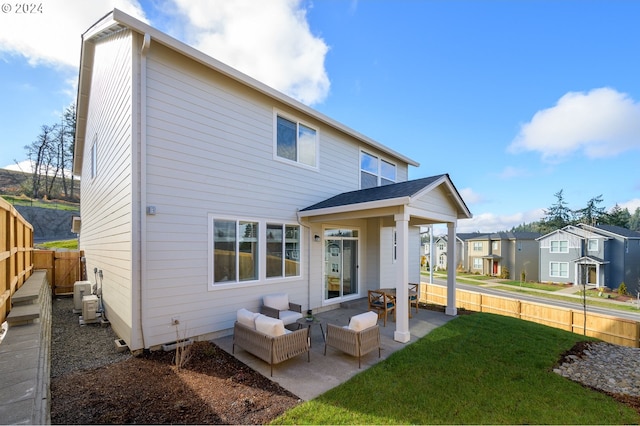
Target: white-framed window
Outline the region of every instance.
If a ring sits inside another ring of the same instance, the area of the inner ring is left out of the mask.
[[[591,252],[597,252],[599,248],[599,243],[598,239],[588,239],[587,246],[587,250]]]
[[[568,278],[569,274],[569,264],[566,262],[550,262],[549,273],[550,277]]]
[[[361,150],[360,163],[360,185],[361,189],[369,188],[391,184],[396,182],[397,178],[397,174],[396,165],[375,155],[362,151]]]
[[[259,246],[259,225],[257,221],[248,221],[229,219],[222,219],[214,218],[212,223],[213,229],[213,284],[219,284],[250,281],[258,280],[259,266],[258,250]]]
[[[91,147],[90,156],[90,175],[92,179],[96,177],[98,172],[97,163],[98,157],[97,159],[98,153],[98,142],[97,133],[94,137]]]
[[[443,251],[444,249],[445,251],[445,244],[443,242],[439,242],[437,246],[439,250]]]
[[[276,112],[274,119],[275,123],[274,148],[274,153],[276,158],[293,162],[310,167],[317,168],[318,152],[318,130],[291,117]]]
[[[480,258],[473,258],[473,269],[482,269],[482,259]]]
[[[493,251],[497,251],[499,248],[499,242],[497,241],[493,241],[492,244],[492,249]]]
[[[566,240],[563,240],[559,241],[551,241],[550,244],[550,252],[553,253],[568,253],[568,241]]]
[[[482,251],[483,249],[483,243],[481,242],[473,242],[473,251]]]
[[[266,223],[266,278],[300,276],[300,227],[296,225],[277,224],[273,223]]]
[[[238,219],[215,215],[209,213],[209,281],[211,289],[227,285],[242,284],[255,284],[265,279],[299,277],[301,273],[301,239],[300,226],[296,224],[279,223],[253,218]]]

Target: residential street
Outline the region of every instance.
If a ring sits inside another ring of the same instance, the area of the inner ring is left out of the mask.
[[[493,295],[517,298],[521,300],[548,304],[554,306],[573,309],[582,309],[582,298],[572,292],[565,292],[561,293],[555,292],[552,293],[539,290],[528,289],[528,291],[541,293],[541,296],[513,292],[501,289],[495,288],[496,283],[490,282],[486,282],[480,285],[473,285],[457,282],[457,287],[464,290]],[[590,312],[614,316],[625,319],[640,321],[640,309],[637,314],[629,311],[592,306],[587,305],[587,312]],[[576,302],[570,302],[549,298],[544,296],[545,293],[549,294],[560,295],[567,297],[575,298]],[[446,280],[434,277],[434,284],[446,286]],[[625,302],[618,302],[610,301],[612,305],[616,303],[621,304]],[[423,280],[428,281],[428,276],[423,276]],[[580,289],[576,287],[575,292],[577,293]],[[603,300],[595,299],[601,301]]]

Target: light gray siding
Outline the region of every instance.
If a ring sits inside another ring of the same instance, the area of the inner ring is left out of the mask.
[[[133,80],[132,34],[128,31],[121,31],[96,43],[86,135],[87,145],[84,156],[81,185],[82,199],[81,209],[82,225],[80,248],[85,251],[87,262],[86,267],[91,281],[100,281],[93,272],[95,267],[103,272],[102,288],[107,317],[116,332],[130,343],[133,337],[132,332],[132,231],[133,227],[132,208],[132,162],[133,106],[132,102]],[[97,142],[97,175],[92,179],[91,166],[91,146]]]

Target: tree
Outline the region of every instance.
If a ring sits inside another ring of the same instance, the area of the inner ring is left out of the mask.
[[[629,228],[631,217],[630,211],[626,208],[622,209],[616,202],[616,205],[607,213],[602,217],[601,223],[611,225],[617,226],[625,228]]]
[[[633,215],[630,216],[629,221],[629,229],[636,231],[640,231],[640,207],[637,207],[634,212]]]
[[[587,207],[573,211],[577,218],[577,221],[583,223],[590,225],[594,225],[598,223],[600,218],[602,218],[605,214],[605,208],[597,206],[603,202],[602,194],[592,198],[587,202]]]
[[[32,166],[32,198],[39,198],[43,189],[46,193],[47,184],[46,180],[51,166],[51,152],[53,151],[54,137],[56,130],[56,125],[51,126],[43,125],[40,133],[35,141],[30,145],[25,147],[28,157]],[[45,178],[45,188],[42,187],[42,179]]]
[[[545,217],[542,219],[540,224],[541,228],[541,232],[546,233],[559,229],[571,223],[572,215],[572,210],[567,207],[567,203],[564,198],[562,189],[554,195],[556,198],[556,203],[549,207],[549,209],[545,210]]]

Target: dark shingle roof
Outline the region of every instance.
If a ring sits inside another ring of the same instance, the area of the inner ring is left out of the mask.
[[[359,190],[342,193],[303,209],[300,211],[308,211],[356,204],[412,196],[416,194],[439,179],[447,175],[438,175],[430,177],[402,182],[382,186]]]
[[[640,238],[640,233],[629,229],[617,226],[611,225],[596,225],[595,228],[615,234],[627,238]]]

